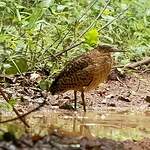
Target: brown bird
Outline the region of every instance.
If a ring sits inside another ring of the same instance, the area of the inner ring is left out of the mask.
[[[66,91],[70,90],[74,90],[74,98],[75,102],[74,107],[76,111],[76,107],[77,95],[76,97],[77,91],[80,91],[83,104],[83,108],[85,112],[86,111],[86,107],[84,97],[84,92],[94,89],[101,83],[105,81],[110,72],[112,65],[111,51],[112,52],[120,52],[119,50],[111,46],[107,45],[100,45],[95,48],[89,52],[75,58],[67,64],[63,70],[56,76],[54,81],[52,83],[50,89],[51,94],[53,95],[66,92]]]

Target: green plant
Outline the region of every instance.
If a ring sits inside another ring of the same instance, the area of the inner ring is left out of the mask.
[[[88,1],[84,0],[80,1],[68,0],[57,1],[51,0],[44,0],[42,1],[38,0],[34,1],[24,0],[2,0],[0,3],[0,14],[1,12],[0,21],[0,67],[1,73],[12,74],[27,72],[29,70],[35,70],[41,68],[47,68],[52,74],[57,73],[69,59],[84,52],[89,50],[91,46],[101,43],[106,43],[116,45],[119,47],[128,51],[126,54],[116,54],[116,57],[120,63],[124,64],[132,60],[137,60],[142,58],[143,56],[150,55],[149,49],[150,35],[150,14],[149,7],[150,3],[149,0],[142,1],[140,0],[112,0],[107,5],[105,1]],[[63,52],[77,42],[83,43],[76,47],[63,53],[63,55],[56,55]],[[117,15],[125,10],[127,8],[129,9],[116,20]],[[104,10],[102,9],[107,6]],[[113,22],[109,24],[112,20]]]

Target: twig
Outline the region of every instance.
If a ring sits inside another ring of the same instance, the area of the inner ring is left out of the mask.
[[[50,47],[52,47],[58,40],[59,42],[60,36],[60,34],[56,26],[55,27],[57,31],[58,38],[50,45],[45,49],[43,55],[48,51]]]
[[[24,125],[28,127],[29,128],[30,127],[26,122],[24,119],[25,118],[19,117],[21,116],[15,108],[15,107],[12,106],[13,110],[21,121],[25,124]],[[6,96],[1,87],[0,88],[0,92],[3,97],[6,101],[8,104],[9,102],[9,100]]]
[[[70,50],[82,44],[83,43],[85,42],[83,41],[80,42],[75,44],[70,46],[70,47],[61,52],[57,53],[54,57],[57,57]]]
[[[133,69],[137,67],[142,65],[149,64],[150,62],[150,57],[147,57],[142,60],[137,62],[136,62],[125,65],[125,68],[133,68]]]
[[[77,44],[70,44],[72,45],[68,48],[64,50],[63,51],[56,54],[55,57],[57,57],[70,50],[84,43],[84,41],[78,42],[80,43],[76,43],[77,42],[79,39],[81,37],[93,26],[96,20],[98,20],[98,19],[102,14],[107,7],[110,2],[110,0],[106,3],[106,4],[102,11],[101,12],[89,27],[82,33],[81,34],[76,41],[71,42]],[[97,31],[101,31],[102,30],[109,25],[114,21],[116,20],[128,10],[128,8],[124,10],[119,14],[112,20],[106,24],[100,29]]]
[[[36,52],[38,41],[39,43],[40,36],[42,29],[42,25],[41,23],[40,28],[38,32],[36,42],[35,41],[36,45],[35,43],[35,48],[34,48]]]
[[[141,84],[141,81],[140,78],[137,86],[137,89],[134,91],[138,92]]]
[[[60,38],[59,36],[54,42],[45,49],[43,55],[50,49],[48,48],[51,48]]]
[[[26,146],[30,148],[34,148],[32,147],[34,146],[27,141],[20,139],[19,141]]]
[[[115,68],[128,68],[131,69],[129,68],[133,69],[137,70],[135,68],[142,65],[150,64],[150,57],[148,57],[144,58],[144,59],[137,62],[130,63],[125,65],[115,66],[112,67]],[[147,69],[142,72],[143,73],[144,73],[150,70],[150,69]]]
[[[124,65],[116,65],[118,66],[113,66],[113,69],[118,68],[124,68]]]
[[[70,44],[71,46],[63,51],[59,53],[54,56],[51,57],[57,57],[70,50],[82,44],[83,42],[83,41],[79,43],[76,43],[77,41],[78,40],[72,42],[77,44]],[[91,4],[90,6],[89,4],[89,6],[83,14],[78,20],[79,23],[84,16],[85,16],[88,11],[97,1],[98,0],[94,0]],[[56,47],[57,48],[67,35],[70,31],[68,31],[64,36],[61,41],[60,41]]]
[[[63,37],[59,42],[56,47],[56,50],[59,46],[63,41],[66,37],[71,31],[70,29]]]
[[[97,31],[99,31],[103,30],[105,28],[109,25],[116,20],[125,13],[128,9],[127,7],[125,10],[124,10],[115,17],[114,19],[107,23],[102,27]]]
[[[100,19],[99,18],[102,14],[110,2],[112,0],[109,0],[106,4],[102,11],[101,12],[92,23],[93,24],[89,24],[91,25],[82,33],[81,34],[78,38],[78,39],[72,42],[77,44],[70,44],[71,46],[63,51],[56,54],[54,57],[57,57],[70,50],[82,44],[83,43],[85,42],[82,41],[78,43],[75,42],[77,42],[79,39],[80,38],[95,24],[96,20]],[[97,2],[95,1],[88,7],[90,8]],[[86,14],[83,14],[79,20],[81,20],[81,18]]]
[[[126,87],[129,88],[118,76],[116,77],[119,82]]]
[[[0,121],[0,123],[6,123],[20,119],[21,119],[33,112],[44,106],[46,103],[46,101],[44,101],[44,102],[39,105],[39,106],[24,114],[14,118],[3,121]]]
[[[18,66],[12,58],[10,56],[10,59],[16,68],[20,75],[22,75],[21,71]]]
[[[59,53],[52,57],[57,57],[70,50],[82,44],[84,42],[77,43],[76,42],[77,40],[72,43],[76,43],[77,44],[71,44],[71,46],[63,51]],[[85,12],[84,12],[82,16],[78,19],[78,21],[79,23],[84,16],[85,16],[88,11],[97,1],[98,0],[94,0],[91,4],[90,6],[89,4],[89,8],[88,6]],[[59,45],[64,39],[70,31],[68,31],[64,36],[61,41],[60,41],[56,47],[56,49]],[[78,39],[80,38],[79,36]]]
[[[87,7],[82,15],[78,20],[79,23],[81,20],[87,13],[98,0],[93,0],[95,1],[91,2],[89,6]]]
[[[46,48],[43,54],[44,55],[48,50],[50,48],[58,41],[59,41],[61,36],[60,37],[60,33],[59,33],[57,28],[56,27],[57,31],[57,32],[59,36],[53,43]],[[57,45],[56,48],[57,50],[58,47],[66,37],[70,32],[72,30],[69,30],[64,36],[61,40]],[[51,56],[50,57],[56,57],[52,54],[50,54]],[[49,56],[47,57],[49,58]]]
[[[88,30],[89,32],[89,29],[93,27],[98,19],[99,19],[107,7],[111,0],[109,0],[106,4],[103,9],[98,15],[94,21],[88,26],[88,28],[84,30],[78,38],[81,38]]]
[[[150,69],[144,69],[146,70],[142,71],[142,73],[150,72]]]

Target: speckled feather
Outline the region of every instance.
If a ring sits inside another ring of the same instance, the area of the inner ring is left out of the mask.
[[[50,88],[50,93],[51,91],[52,95],[56,94],[70,90],[81,91],[88,91],[97,87],[99,83],[103,82],[107,77],[111,69],[112,60],[111,57],[110,53],[105,53],[101,52],[96,49],[93,49],[91,52],[87,53],[75,58],[67,64],[63,70],[56,76]]]

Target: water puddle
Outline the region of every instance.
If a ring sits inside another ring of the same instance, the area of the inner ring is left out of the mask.
[[[47,134],[53,130],[60,130],[67,134],[71,136],[77,136],[98,137],[105,137],[118,140],[133,139],[141,139],[145,137],[150,137],[150,111],[144,112],[125,112],[127,111],[122,112],[112,111],[90,112],[85,113],[83,112],[72,112],[70,111],[66,112],[56,111],[52,110],[54,111],[42,111],[33,113],[27,117],[28,122],[31,127],[30,129],[24,128],[19,121],[11,123],[4,124],[0,124],[0,127],[9,130],[17,130],[18,136],[22,134],[23,132],[27,132],[40,135],[44,135]]]

